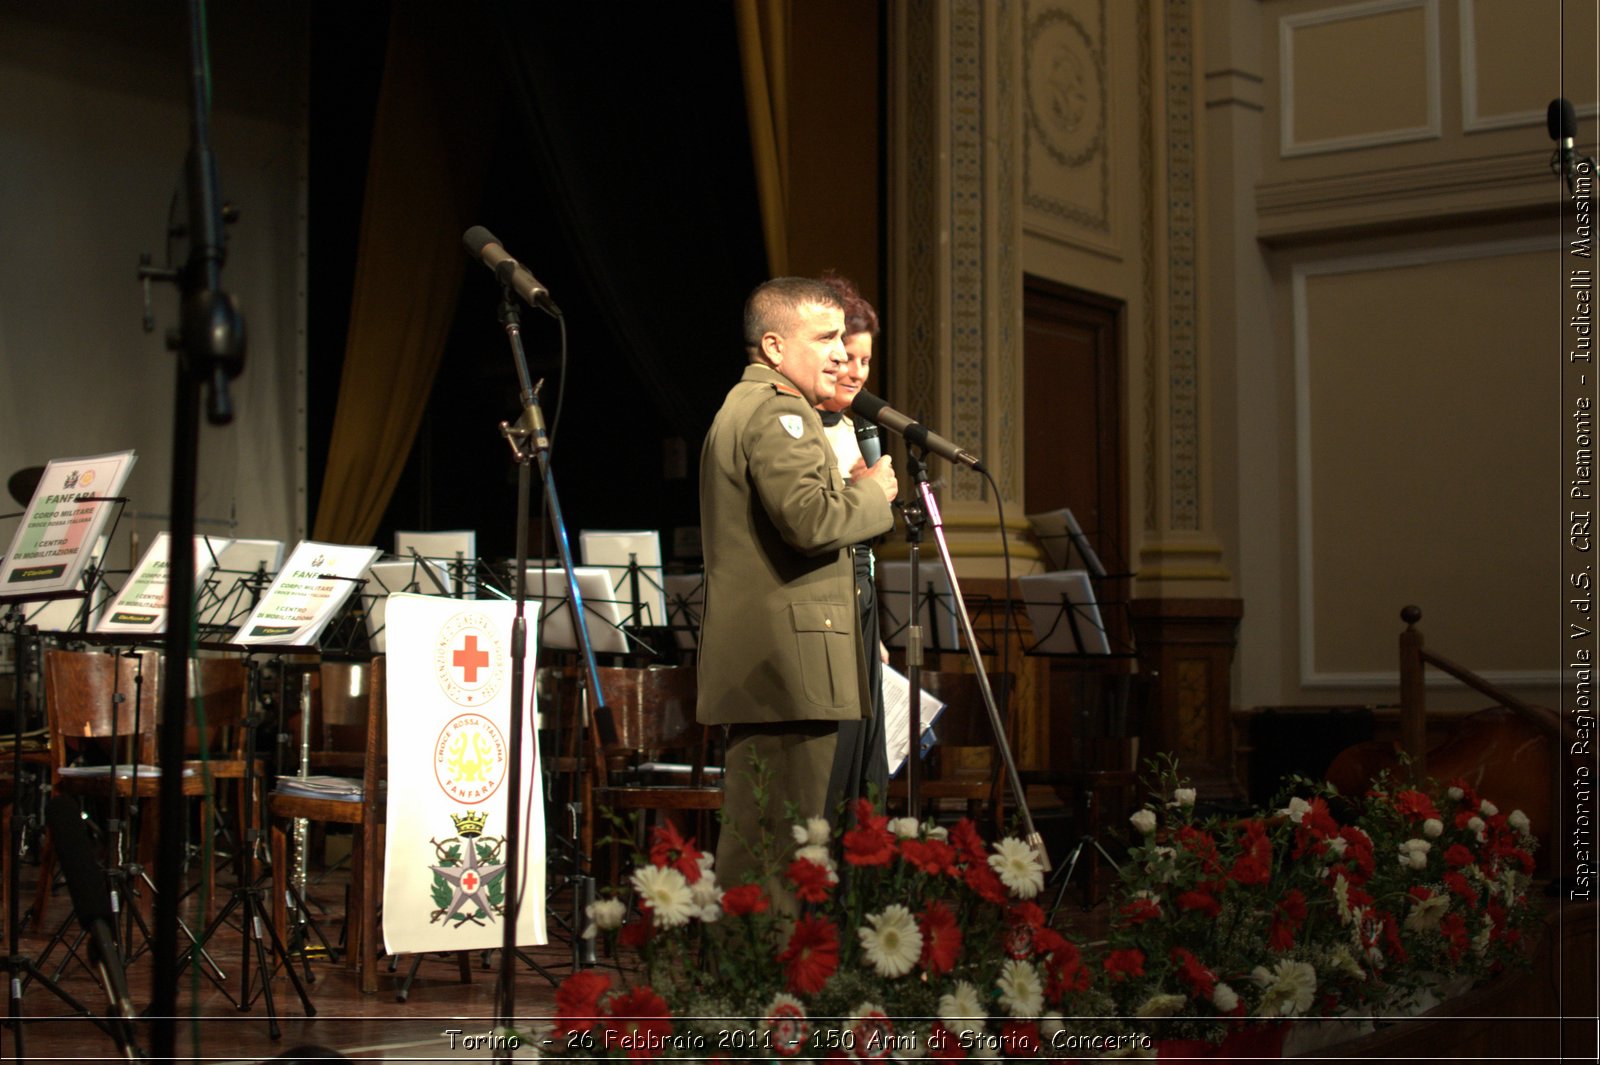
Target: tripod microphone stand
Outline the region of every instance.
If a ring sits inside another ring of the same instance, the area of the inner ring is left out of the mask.
[[[77,1013],[89,1018],[109,1036],[117,1036],[110,1022],[94,1016],[88,1007],[43,973],[35,962],[20,951],[20,862],[25,826],[38,827],[31,812],[23,817],[22,748],[26,707],[31,701],[26,678],[35,671],[34,660],[38,646],[38,633],[34,627],[27,625],[19,603],[14,600],[3,622],[10,628],[15,648],[14,660],[16,693],[12,741],[12,801],[15,807],[9,843],[6,926],[7,930],[7,950],[3,965],[8,978],[8,1022],[13,1034],[13,1061],[25,1061],[24,1022],[21,999],[27,984],[36,981]]]
[[[923,523],[931,527],[942,566],[949,582],[953,609],[972,660],[977,682],[990,721],[992,735],[1023,826],[1025,839],[1040,859],[1044,873],[1052,868],[1041,836],[1033,822],[1026,795],[982,659],[977,640],[957,579],[936,501],[927,474],[926,459],[927,449],[908,440],[908,470],[916,486],[916,501],[906,506],[907,538],[910,549],[910,622],[907,635],[907,675],[910,683],[909,728],[911,746],[907,766],[908,809],[914,817],[919,798],[920,773],[919,760],[921,734],[920,689],[921,649],[919,590],[919,547]]]
[[[539,463],[548,518],[566,575],[574,632],[580,649],[593,722],[603,740],[615,741],[615,726],[600,690],[595,656],[549,458],[550,445],[536,387],[529,374],[522,345],[514,276],[521,266],[507,257],[495,270],[505,288],[498,315],[507,336],[519,382],[522,414],[515,426],[503,421],[499,426],[518,466],[515,595],[516,609],[511,642],[511,735],[509,741],[506,880],[507,890],[497,998],[496,1029],[510,1029],[515,1018],[512,958],[517,955],[517,925],[521,904],[521,818],[525,667],[527,648],[526,589],[531,461]],[[594,883],[584,855],[577,853],[572,877],[573,899],[572,949],[574,969],[594,964],[593,942],[579,935],[584,908],[594,896]],[[498,248],[498,243],[479,226],[465,233],[466,244],[476,253],[485,246]],[[577,777],[582,781],[585,744],[577,745]],[[497,1041],[495,1058],[509,1060],[511,1048]],[[542,302],[561,321],[546,293]],[[574,815],[581,818],[586,812],[575,808]],[[580,716],[579,729],[587,727]]]
[[[245,836],[236,850],[237,882],[228,902],[179,961],[175,975],[180,974],[235,911],[242,909],[243,938],[239,997],[234,1006],[241,1012],[249,1011],[257,996],[251,992],[252,970],[260,978],[259,996],[265,1001],[270,1037],[275,1040],[282,1036],[270,982],[276,969],[269,959],[266,940],[270,940],[271,956],[287,974],[308,1018],[318,1015],[280,937],[269,906],[263,899],[270,876],[257,878],[252,875],[254,865],[263,857],[263,845],[255,813],[256,771],[256,737],[260,722],[259,664],[247,658],[249,707],[240,726],[244,729],[244,762],[240,804]]]

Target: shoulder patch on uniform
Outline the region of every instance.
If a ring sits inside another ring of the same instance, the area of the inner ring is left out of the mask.
[[[803,431],[803,421],[799,415],[789,414],[784,414],[777,417],[781,426],[793,439],[800,439]]]

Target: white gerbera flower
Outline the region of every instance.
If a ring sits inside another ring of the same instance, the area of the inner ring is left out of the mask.
[[[968,981],[957,981],[954,988],[941,996],[937,1007],[940,1020],[951,1033],[959,1038],[982,1032],[987,1014],[976,987]]]
[[[1135,1016],[1147,1018],[1172,1016],[1182,1010],[1188,1001],[1185,995],[1172,993],[1155,993],[1135,1008]]]
[[[611,931],[620,927],[626,915],[626,906],[621,900],[612,898],[603,898],[587,905],[584,911],[590,922],[583,933],[583,938],[594,938],[598,931]]]
[[[631,882],[641,901],[651,908],[655,928],[666,928],[684,925],[696,914],[697,908],[694,904],[690,888],[682,873],[673,868],[647,865],[637,868],[631,878]]]
[[[1442,919],[1450,908],[1450,898],[1447,894],[1439,893],[1422,900],[1413,899],[1412,909],[1405,919],[1404,926],[1408,931],[1431,931],[1438,928]]]
[[[830,841],[831,831],[829,823],[825,818],[813,817],[807,819],[803,825],[798,823],[791,826],[791,834],[796,844],[801,847],[826,845]]]
[[[1038,1016],[1043,1006],[1043,984],[1037,969],[1029,962],[1016,959],[1006,959],[996,983],[1000,993],[999,1000],[1012,1016],[1028,1018]]]
[[[892,819],[889,823],[888,827],[892,834],[901,839],[916,839],[920,833],[920,822],[915,818],[910,816]]]
[[[1232,1013],[1237,1007],[1239,1001],[1237,993],[1226,982],[1218,981],[1214,987],[1211,999],[1213,1006],[1220,1012],[1226,1014]]]
[[[1156,813],[1148,808],[1142,808],[1130,816],[1130,821],[1138,832],[1144,835],[1148,835],[1154,832],[1157,825]]]
[[[879,913],[866,917],[866,926],[858,928],[858,934],[867,958],[879,976],[896,977],[904,975],[913,968],[920,956],[922,947],[922,936],[914,917],[905,906],[892,904]]]
[[[1508,825],[1519,833],[1525,835],[1529,834],[1531,829],[1530,821],[1524,812],[1519,809],[1514,809],[1507,817]]]
[[[1043,867],[1031,845],[1011,837],[1005,837],[995,844],[995,853],[989,856],[988,863],[1008,889],[1021,898],[1032,898],[1044,888]]]
[[[1442,835],[1444,827],[1441,820],[1434,818],[1428,818],[1423,823],[1423,835],[1430,839],[1435,839]]]
[[[1367,979],[1367,973],[1347,948],[1341,944],[1336,944],[1328,954],[1328,967],[1336,971],[1341,972],[1357,980],[1363,980]]]
[[[1312,1006],[1317,985],[1317,973],[1309,963],[1290,959],[1279,960],[1270,971],[1262,966],[1256,966],[1252,972],[1252,978],[1265,989],[1257,1013],[1264,1016],[1295,1016],[1305,1014]]]
[[[702,908],[719,906],[723,894],[716,882],[714,874],[704,875],[697,882],[690,886],[692,900],[695,906]]]

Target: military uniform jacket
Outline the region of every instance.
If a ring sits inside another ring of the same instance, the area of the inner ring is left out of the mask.
[[[817,414],[775,369],[752,363],[726,398],[708,434],[701,457],[701,515],[706,581],[699,651],[698,719],[704,724],[777,723],[786,721],[858,719],[870,708],[849,546],[890,531],[893,523],[891,508],[877,483],[845,484]]]

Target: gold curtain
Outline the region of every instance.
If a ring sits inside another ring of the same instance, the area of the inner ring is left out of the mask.
[[[461,240],[465,216],[478,197],[484,146],[473,118],[483,108],[449,72],[461,50],[446,46],[451,33],[430,14],[428,4],[395,4],[371,142],[344,363],[313,537],[324,542],[362,544],[372,542],[412,447],[453,319],[466,256]]]
[[[741,59],[754,161],[769,271],[774,277],[788,274],[788,155],[786,43],[789,0],[737,0],[736,12]]]

